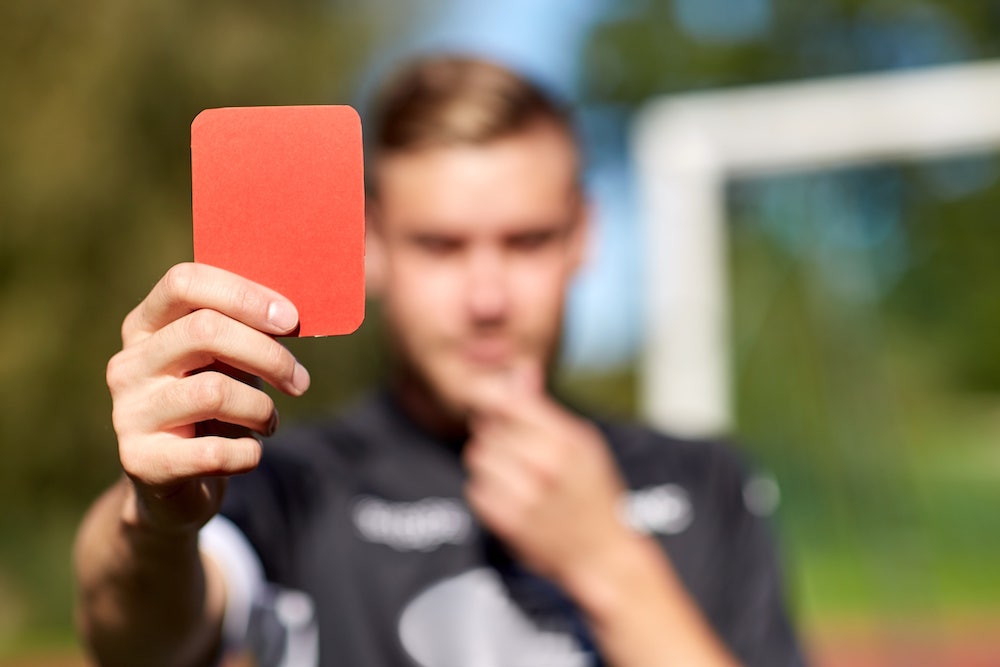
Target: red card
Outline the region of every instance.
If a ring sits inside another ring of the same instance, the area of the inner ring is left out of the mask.
[[[350,333],[359,327],[364,317],[364,196],[361,127],[357,112],[349,106],[292,106],[207,109],[192,122],[192,193],[195,261],[227,269],[278,291],[296,304],[300,317],[299,337]]]

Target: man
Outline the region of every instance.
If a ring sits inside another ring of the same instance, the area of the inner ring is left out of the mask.
[[[568,410],[549,394],[545,383],[556,351],[566,290],[585,253],[587,207],[579,183],[579,158],[567,114],[536,88],[501,67],[472,59],[440,57],[418,61],[389,83],[378,99],[370,173],[368,287],[381,297],[395,358],[388,388],[335,420],[299,428],[262,446],[248,434],[210,435],[227,423],[270,437],[278,422],[269,396],[234,377],[254,376],[295,397],[308,389],[310,375],[273,337],[297,326],[294,305],[268,289],[208,266],[174,266],[123,323],[123,348],[107,366],[120,454],[126,476],[95,503],[81,527],[76,549],[81,633],[103,665],[210,665],[226,648],[243,645],[264,665],[615,665],[623,667],[802,664],[782,608],[778,576],[766,528],[744,507],[742,471],[720,445],[677,441],[635,426],[598,424]]]

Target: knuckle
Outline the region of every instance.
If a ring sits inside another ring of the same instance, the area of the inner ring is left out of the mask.
[[[265,374],[270,374],[275,379],[288,380],[292,378],[296,361],[293,355],[282,345],[275,341],[271,340],[260,347],[257,358]]]
[[[224,330],[225,324],[221,315],[212,310],[202,309],[193,313],[187,318],[186,333],[189,339],[200,346],[209,346],[218,341]]]
[[[148,471],[146,470],[145,459],[141,452],[140,448],[134,447],[122,442],[119,447],[119,458],[123,471],[128,475],[133,478],[142,480],[148,477]]]
[[[565,466],[562,456],[548,455],[546,456],[539,456],[534,462],[534,469],[540,486],[544,489],[549,490],[557,486]]]
[[[281,344],[274,342],[270,347],[268,354],[270,355],[269,366],[275,369],[278,374],[281,378],[290,380],[293,376],[296,361],[293,355],[285,348]]]
[[[139,316],[139,306],[131,310],[123,319],[120,330],[120,337],[124,345],[130,340],[132,333],[138,328],[136,321]]]
[[[194,274],[196,267],[191,263],[181,263],[173,266],[165,273],[162,279],[162,285],[169,298],[176,300],[183,300],[191,291],[195,279]]]
[[[261,444],[258,440],[251,438],[245,439],[245,446],[240,447],[237,454],[234,458],[235,469],[240,470],[249,470],[257,466],[260,460],[262,452],[262,448]]]
[[[198,452],[199,463],[198,468],[206,473],[212,473],[224,471],[226,460],[226,453],[224,444],[218,440],[214,439],[206,439],[202,444]]]
[[[191,401],[198,408],[213,414],[220,412],[226,405],[228,394],[227,379],[220,374],[212,372],[203,372],[195,376],[192,382]]]
[[[264,392],[258,391],[257,393],[261,401],[261,414],[263,419],[270,420],[271,416],[275,413],[277,409],[274,400]]]
[[[112,407],[112,425],[118,438],[120,443],[124,440],[123,434],[128,432],[133,421],[133,410],[127,408],[119,401],[114,401]]]
[[[113,395],[122,388],[125,382],[126,373],[124,368],[125,364],[123,352],[119,352],[110,358],[107,365],[105,377],[107,386],[111,391]]]
[[[233,302],[239,310],[245,313],[251,313],[255,314],[263,312],[265,308],[265,301],[258,292],[250,286],[241,284],[233,288],[234,290],[232,297]]]

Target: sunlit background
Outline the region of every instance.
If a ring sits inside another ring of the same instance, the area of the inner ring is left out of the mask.
[[[190,258],[189,125],[200,109],[220,106],[362,102],[373,81],[402,56],[427,49],[469,50],[497,57],[528,72],[577,105],[598,216],[592,262],[573,293],[560,387],[571,399],[610,414],[634,415],[642,403],[637,380],[643,361],[643,229],[630,142],[634,115],[653,98],[702,90],[928,67],[1000,57],[1000,3],[979,0],[605,0],[391,2],[95,0],[82,4],[38,0],[0,5],[0,542],[0,665],[81,665],[72,632],[69,556],[74,527],[87,505],[118,473],[103,366],[118,347],[119,322],[170,264]],[[996,150],[985,147],[945,159],[883,163],[731,180],[726,187],[734,437],[780,492],[774,518],[789,575],[791,604],[818,665],[1000,665],[1000,589],[1000,398],[1000,164]],[[384,367],[377,310],[356,336],[293,342],[294,351],[312,369],[314,387],[304,399],[279,402],[284,418],[330,409],[370,387]]]

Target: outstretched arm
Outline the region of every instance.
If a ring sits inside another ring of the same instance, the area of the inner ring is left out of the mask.
[[[184,264],[173,267],[122,324],[123,349],[109,361],[107,378],[113,401],[113,420],[125,477],[94,503],[78,531],[74,559],[78,588],[77,619],[82,636],[101,665],[189,666],[210,663],[218,649],[226,594],[218,571],[198,553],[197,530],[220,509],[226,476],[251,471],[260,460],[260,442],[252,433],[271,434],[278,425],[271,397],[243,380],[256,376],[290,395],[301,395],[309,385],[309,374],[273,336],[293,330],[298,320],[293,305],[275,292],[232,274],[206,265]]]
[[[98,663],[108,667],[140,664],[190,666],[211,664],[219,645],[226,595],[220,574],[209,561],[203,560],[198,551],[197,533],[192,531],[169,533],[157,531],[134,519],[135,489],[129,480],[123,479],[95,502],[79,530],[75,552],[75,563],[79,592],[77,620],[80,631]]]

